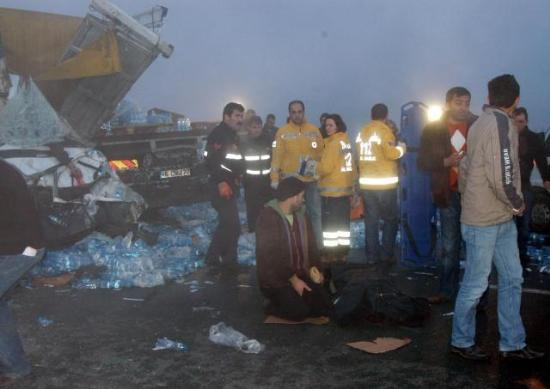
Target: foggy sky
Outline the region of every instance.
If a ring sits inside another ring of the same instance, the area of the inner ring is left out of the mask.
[[[159,57],[130,91],[129,97],[144,108],[160,107],[184,113],[194,120],[220,119],[223,105],[230,100],[237,100],[262,115],[274,111],[279,126],[285,121],[288,100],[298,98],[304,100],[308,119],[317,125],[320,112],[339,112],[353,131],[368,121],[371,106],[379,101],[388,104],[391,117],[398,122],[402,105],[411,100],[444,105],[445,90],[456,85],[466,86],[472,93],[472,111],[478,114],[486,98],[486,84],[489,79],[503,73],[514,73],[521,86],[521,102],[529,111],[531,128],[545,131],[550,125],[550,42],[550,1],[546,0],[444,0],[198,0],[192,1],[112,0],[131,15],[159,3],[170,9],[160,36],[176,48],[170,59]],[[82,0],[0,0],[2,6],[84,16],[90,2]]]

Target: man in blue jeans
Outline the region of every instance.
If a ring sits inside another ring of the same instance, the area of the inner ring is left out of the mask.
[[[500,354],[502,358],[529,360],[539,358],[545,354],[530,349],[525,342],[525,331],[520,314],[522,273],[517,243],[517,231],[512,217],[523,214],[525,207],[521,193],[518,150],[518,135],[510,116],[518,104],[520,87],[513,75],[506,74],[496,77],[488,83],[489,106],[484,107],[484,112],[469,130],[467,142],[467,153],[460,164],[459,189],[462,194],[461,230],[466,246],[466,267],[462,283],[456,299],[452,329],[451,352],[470,360],[486,360],[490,357],[475,343],[476,321],[476,308],[488,284],[488,277],[494,262],[498,275],[498,321],[500,337],[499,346]]]
[[[25,355],[17,329],[7,302],[0,298],[0,386],[4,383],[29,374],[31,370],[31,366]]]
[[[442,254],[440,260],[440,283],[438,293],[427,298],[431,304],[445,303],[453,300],[458,290],[460,252],[462,241],[460,230],[460,216],[461,212],[460,197],[458,190],[458,166],[466,150],[466,142],[468,130],[477,117],[470,112],[471,93],[464,87],[456,86],[448,90],[446,94],[446,111],[440,120],[429,123],[423,130],[417,162],[420,169],[430,174],[431,180],[432,199],[436,205],[440,216]]]

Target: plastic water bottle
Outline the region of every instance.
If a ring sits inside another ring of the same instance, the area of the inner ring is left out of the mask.
[[[254,339],[249,339],[241,344],[240,349],[242,351],[246,353],[252,353],[257,354],[261,352],[264,348],[264,346],[256,340]]]
[[[175,341],[173,341],[165,337],[158,339],[155,344],[154,351],[168,349],[174,349],[178,351],[184,352],[188,352],[188,347],[184,343]]]
[[[55,215],[49,215],[48,217],[48,221],[52,224],[56,226],[63,227],[67,227],[67,225],[65,221],[60,217]]]
[[[132,245],[133,233],[132,231],[129,231],[122,240],[121,243],[122,247],[126,248],[128,250],[130,249]]]
[[[210,327],[209,338],[214,343],[227,346],[232,347],[245,353],[252,353],[256,354],[262,351],[266,347],[254,339],[249,339],[244,335],[231,327],[226,325],[223,321]]]
[[[189,118],[185,118],[184,123],[184,131],[188,131],[191,130],[191,122]]]
[[[39,316],[38,319],[37,319],[41,327],[47,327],[54,323],[54,321],[43,316]]]

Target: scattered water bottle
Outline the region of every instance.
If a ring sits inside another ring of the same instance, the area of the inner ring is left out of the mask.
[[[188,351],[188,347],[184,343],[171,340],[165,337],[161,338],[160,338],[156,340],[155,346],[152,350],[156,351],[158,350],[173,349],[182,352],[186,352]]]
[[[123,247],[129,250],[131,248],[133,236],[133,232],[131,231],[129,231],[122,240],[121,243]]]
[[[178,119],[177,122],[177,129],[180,131],[189,131],[191,128],[191,122],[189,118],[184,118],[186,119]]]
[[[124,189],[122,187],[118,187],[115,192],[114,197],[118,199],[123,199],[124,195]]]
[[[37,320],[38,320],[39,325],[42,327],[47,327],[54,323],[54,321],[43,316],[39,316]]]
[[[185,118],[184,123],[184,130],[187,131],[191,130],[191,122],[189,118]]]
[[[247,338],[246,336],[227,325],[223,322],[211,326],[209,332],[209,339],[213,342],[217,344],[235,348],[236,349],[245,353],[252,353],[257,354],[264,350],[265,346],[260,343],[256,340]]]
[[[164,284],[165,280],[178,279],[204,266],[204,258],[208,248],[212,232],[216,226],[216,213],[208,203],[201,203],[188,206],[170,207],[163,214],[172,219],[180,219],[185,222],[178,228],[166,225],[143,225],[139,228],[145,227],[159,239],[146,243],[140,239],[139,231],[114,238],[95,232],[72,246],[62,250],[49,250],[41,263],[31,271],[33,275],[52,276],[74,271],[85,266],[93,266],[97,271],[73,280],[72,287],[79,289],[98,289],[102,288],[117,289],[129,287],[151,287]],[[243,234],[239,249],[241,255],[240,262],[252,266],[255,260],[255,234]],[[101,196],[112,197],[117,187],[114,183],[98,189],[97,194]],[[190,292],[197,293],[207,285],[202,283],[190,286]],[[59,214],[53,216],[64,216]]]
[[[97,289],[98,287],[98,282],[89,278],[85,277],[78,280],[73,283],[73,287],[79,289]]]
[[[67,227],[67,225],[65,221],[64,221],[62,217],[55,215],[54,216],[53,214],[48,216],[48,221],[52,224],[56,226],[63,227]]]

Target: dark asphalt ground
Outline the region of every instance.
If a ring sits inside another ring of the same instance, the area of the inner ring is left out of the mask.
[[[414,388],[418,387],[455,388],[530,387],[519,384],[527,379],[550,387],[549,358],[535,363],[512,363],[499,360],[497,352],[498,336],[496,325],[496,290],[491,290],[489,307],[484,320],[480,320],[481,343],[493,355],[490,363],[477,363],[463,360],[448,353],[452,317],[443,315],[453,310],[452,305],[434,306],[432,316],[423,328],[409,328],[388,324],[367,324],[360,326],[341,328],[332,323],[324,326],[301,325],[293,326],[263,324],[263,300],[257,288],[254,268],[242,268],[238,275],[229,276],[211,275],[206,268],[188,276],[182,283],[173,282],[161,287],[114,290],[78,290],[67,287],[26,289],[19,287],[10,295],[25,349],[33,366],[33,374],[6,387],[11,388],[152,388],[157,387],[180,388],[250,388],[254,387],[269,388]],[[533,290],[524,294],[522,310],[529,343],[538,349],[550,351],[550,296]],[[251,338],[256,338],[267,347],[258,355],[245,353],[211,343],[208,338],[209,326],[224,321]],[[436,288],[437,278],[415,272],[427,270],[401,268],[391,272],[394,282],[405,292],[420,296],[430,295]],[[381,355],[371,355],[345,346],[348,341],[371,340],[379,336],[408,337],[413,341],[407,347]],[[181,341],[188,345],[189,351],[184,353],[171,350],[151,351],[159,336]],[[540,289],[550,285],[549,276],[531,272],[526,287]],[[41,315],[55,321],[52,325],[42,328],[36,320]],[[200,289],[192,294],[189,284],[190,280],[199,280]],[[214,310],[193,311],[193,307],[210,307]],[[127,297],[145,301],[127,301]]]

